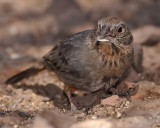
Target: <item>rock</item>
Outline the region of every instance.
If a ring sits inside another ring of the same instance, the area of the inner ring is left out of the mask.
[[[112,95],[112,96],[105,99],[102,99],[101,101],[101,105],[106,106],[116,107],[120,107],[120,106],[122,103],[122,99],[121,99],[116,95]]]
[[[156,26],[155,26],[147,25],[149,26],[145,26],[134,30],[132,32],[134,39],[134,43],[145,45],[154,45],[154,44],[159,42],[160,40],[160,27]]]
[[[63,114],[61,114],[55,111],[44,111],[40,113],[35,119],[33,126],[33,128],[69,128],[71,125],[72,124],[75,122],[76,122],[74,118],[72,118],[69,116],[67,116]]]
[[[139,128],[150,128],[152,126],[152,122],[147,121],[147,119],[145,119],[145,118],[141,116],[136,116],[138,117],[132,117],[120,119],[116,120],[117,119],[107,120],[102,119],[100,120],[90,120],[78,123],[72,125],[71,128],[136,128],[134,127]]]
[[[74,124],[70,127],[73,128],[112,128],[112,126],[111,122],[104,120],[89,120],[87,121],[82,122],[80,123]]]
[[[140,82],[139,83],[139,88],[137,93],[133,96],[131,96],[131,101],[129,105],[128,106],[127,110],[124,111],[125,118],[126,117],[143,116],[148,119],[153,120],[151,121],[155,120],[155,118],[156,116],[157,118],[160,113],[160,109],[159,104],[160,106],[160,99],[159,101],[160,95],[160,86],[158,86],[155,84],[151,82],[146,81],[142,81]]]
[[[17,110],[17,111],[12,112],[8,113],[4,113],[3,116],[0,117],[0,122],[4,125],[6,126],[7,125],[9,124],[12,125],[18,124],[17,125],[23,124],[21,123],[29,118],[29,115],[28,115],[23,112]]]
[[[143,100],[149,98],[159,98],[160,96],[160,86],[155,85],[153,82],[143,81],[142,81],[137,84],[139,84],[139,88],[137,93],[135,94],[137,95],[132,96],[132,100]]]

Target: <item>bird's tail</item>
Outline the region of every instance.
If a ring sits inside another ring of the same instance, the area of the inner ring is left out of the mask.
[[[11,77],[4,82],[7,84],[13,84],[18,82],[22,80],[23,79],[36,74],[45,69],[44,65],[41,63],[38,64],[27,69]]]

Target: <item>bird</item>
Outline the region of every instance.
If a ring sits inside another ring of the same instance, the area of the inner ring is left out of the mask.
[[[133,60],[134,51],[133,48],[133,37],[131,32],[129,28],[125,22],[121,19],[117,17],[112,16],[103,18],[98,21],[93,29],[83,31],[75,34],[62,41],[51,49],[47,54],[43,56],[40,62],[29,68],[9,78],[5,83],[8,84],[13,84],[23,79],[36,74],[43,70],[47,69],[47,70],[55,72],[61,82],[62,81],[64,84],[64,90],[68,97],[71,106],[71,110],[77,110],[76,106],[73,104],[72,99],[71,93],[76,90],[80,90],[90,92],[95,92],[99,90],[103,90],[108,91],[126,78],[130,70]]]

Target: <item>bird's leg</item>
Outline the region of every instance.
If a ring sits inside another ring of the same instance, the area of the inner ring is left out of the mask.
[[[65,92],[68,98],[71,108],[71,112],[77,112],[78,110],[76,106],[74,104],[72,100],[72,97],[71,92],[74,92],[75,90],[75,89],[66,84],[65,84],[64,88],[64,92]]]
[[[71,93],[68,89],[67,94],[67,96],[69,100],[71,107],[71,111],[74,112],[78,111],[77,107],[76,107],[72,101],[72,98]]]

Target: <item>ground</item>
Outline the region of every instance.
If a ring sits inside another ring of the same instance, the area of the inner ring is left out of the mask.
[[[102,123],[106,124],[109,122],[103,121],[107,119],[111,124],[115,123],[117,126],[124,125],[128,128],[130,128],[129,123],[130,121],[133,126],[146,127],[151,127],[158,128],[160,125],[159,119],[160,113],[160,36],[160,24],[159,7],[160,3],[158,0],[153,2],[150,0],[137,0],[133,1],[129,0],[124,0],[100,1],[92,0],[92,4],[90,4],[90,0],[78,0],[74,1],[70,0],[63,0],[59,1],[53,0],[35,0],[31,1],[17,0],[1,0],[0,5],[0,61],[1,59],[0,68],[0,127],[29,128],[37,126],[36,122],[39,121],[38,117],[41,117],[40,112],[48,110],[55,110],[72,118],[79,122],[89,119],[99,121],[98,119],[102,119]],[[138,92],[134,96],[128,97],[119,97],[116,95],[109,95],[102,91],[90,94],[78,96],[74,96],[73,100],[79,109],[85,108],[85,112],[71,113],[69,103],[67,98],[63,91],[63,83],[59,81],[55,74],[51,72],[44,71],[37,75],[24,80],[17,84],[13,85],[5,85],[4,82],[7,78],[37,63],[45,53],[46,53],[60,41],[74,33],[88,29],[91,29],[99,18],[108,16],[110,15],[115,15],[125,20],[131,29],[134,37],[134,44],[139,44],[143,50],[143,60],[142,58],[143,72],[134,74],[132,77],[137,77],[140,79],[135,83],[139,84]],[[85,126],[85,121],[84,124],[76,124],[79,125],[83,125],[84,128],[90,126]],[[126,121],[125,125],[121,122]],[[45,120],[49,120],[47,116]],[[71,126],[75,128],[79,126]]]

